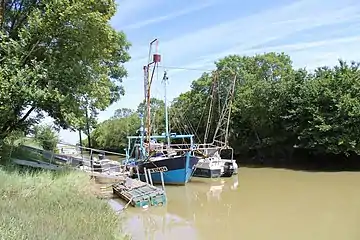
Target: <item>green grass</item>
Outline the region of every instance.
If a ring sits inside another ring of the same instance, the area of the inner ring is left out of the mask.
[[[8,167],[0,167],[0,239],[8,240],[15,239],[19,240],[24,239],[30,239],[34,240],[41,239],[57,240],[86,239],[125,239],[120,234],[119,216],[117,216],[106,202],[97,198],[93,192],[91,183],[88,176],[82,173],[70,171],[59,173],[54,173],[43,171],[26,171],[12,170]]]

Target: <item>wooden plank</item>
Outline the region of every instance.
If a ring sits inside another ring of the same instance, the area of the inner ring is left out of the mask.
[[[44,169],[51,170],[60,170],[63,168],[60,166],[56,165],[40,161],[32,161],[17,159],[13,159],[13,161],[14,163],[19,165],[31,167]]]
[[[115,175],[103,174],[98,172],[94,172],[82,171],[84,172],[91,176],[96,177],[98,177],[110,179],[121,181],[125,181],[127,177],[124,175]]]

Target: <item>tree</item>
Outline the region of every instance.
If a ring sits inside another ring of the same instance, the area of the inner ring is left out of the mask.
[[[34,139],[42,146],[44,150],[53,151],[56,149],[57,144],[59,141],[59,137],[57,133],[55,131],[52,126],[48,125],[36,125],[38,126],[34,126]]]
[[[165,132],[165,105],[164,101],[156,98],[151,98],[150,101],[150,108],[151,128],[151,134],[160,134],[164,132]],[[146,124],[147,115],[145,101],[142,101],[137,108],[137,113],[139,114],[143,113],[144,119],[145,128],[147,127]]]
[[[207,74],[203,74],[200,78],[194,81],[191,86],[191,90],[180,95],[179,97],[175,98],[171,106],[170,116],[172,116],[171,121],[171,127],[172,131],[189,134],[195,134],[197,137],[197,141],[202,142],[204,136],[208,114],[208,110],[210,102],[211,90],[211,85],[213,81],[213,76]]]
[[[341,61],[334,67],[320,67],[311,73],[303,69],[294,69],[290,57],[282,53],[266,53],[260,55],[248,56],[231,55],[223,58],[216,62],[216,71],[204,74],[198,79],[194,80],[189,91],[183,93],[172,102],[170,109],[171,132],[197,134],[196,143],[202,143],[206,128],[211,97],[215,101],[213,115],[215,120],[210,122],[211,135],[218,121],[219,114],[235,74],[237,81],[231,116],[229,134],[230,145],[234,147],[235,154],[259,158],[270,163],[280,160],[293,161],[294,151],[309,153],[317,153],[322,155],[335,154],[341,154],[346,155],[360,152],[360,144],[358,138],[360,134],[360,100],[358,96],[360,87],[360,64],[354,62],[348,63]],[[92,133],[101,149],[110,146],[120,149],[126,147],[126,136],[136,134],[140,125],[139,116],[135,114],[120,118],[112,119],[98,125],[97,129]],[[157,99],[151,99],[151,114],[153,126],[164,126],[164,103]],[[137,113],[143,112],[144,102],[138,106]],[[162,129],[153,132],[161,133]],[[214,89],[216,94],[211,94]],[[131,110],[120,110],[126,112]],[[212,137],[207,138],[211,141]]]
[[[115,110],[115,112],[113,118],[126,118],[130,116],[135,113],[134,110],[127,108],[123,108]]]
[[[332,68],[326,67],[321,67],[315,70],[311,77],[310,81],[305,82],[303,90],[300,94],[298,107],[292,110],[292,117],[297,115],[302,117],[298,119],[300,128],[297,133],[299,141],[299,146],[304,148],[313,149],[319,152],[342,153],[348,154],[353,152],[360,153],[360,145],[359,141],[360,127],[360,101],[359,97],[360,81],[359,83],[360,74],[359,63],[352,62],[350,65],[345,62],[340,60],[338,65]]]
[[[6,0],[0,0],[0,26],[2,25],[4,16],[4,12],[5,8]]]
[[[291,160],[294,149],[302,149],[310,152],[344,154],[358,153],[360,149],[358,137],[360,133],[360,101],[358,95],[360,74],[359,63],[353,62],[349,64],[341,60],[336,67],[320,67],[312,73],[308,73],[305,69],[293,69],[290,57],[282,53],[266,53],[261,55],[249,56],[230,55],[216,62],[216,70],[211,74],[204,74],[192,83],[190,91],[182,94],[173,102],[171,112],[178,113],[172,125],[186,128],[189,133],[196,133],[199,137],[197,141],[202,142],[209,110],[209,102],[212,97],[222,99],[226,95],[226,91],[231,79],[231,74],[236,73],[238,79],[233,106],[230,131],[230,143],[235,149],[236,154],[255,154],[260,157],[281,158]],[[217,96],[211,96],[211,87],[216,79]]]
[[[140,121],[138,115],[134,113],[132,115],[122,118],[110,119],[98,124],[94,131],[90,134],[92,135],[91,141],[92,147],[100,149],[121,152],[127,147],[127,136],[132,135],[138,135],[137,131],[140,126]]]
[[[123,65],[130,58],[127,52],[130,45],[127,41],[124,33],[115,31],[110,25],[109,21],[116,11],[115,1],[109,0],[90,1],[86,0],[72,1],[66,0],[52,1],[48,0],[34,1],[8,0],[5,5],[4,20],[1,31],[0,52],[0,137],[3,138],[16,129],[23,129],[40,121],[43,117],[44,112],[54,119],[56,124],[61,127],[74,129],[85,125],[85,111],[88,107],[94,118],[99,110],[103,110],[124,94],[124,90],[120,85],[122,78],[126,76],[126,71]]]
[[[98,124],[95,129],[91,132],[92,140],[91,144],[95,148],[120,152],[123,152],[123,149],[127,147],[127,136],[132,135],[138,136],[140,127],[141,126],[139,113],[142,113],[145,106],[144,102],[139,104],[136,112],[130,109],[126,108],[119,109],[115,111],[114,117],[110,119]],[[165,131],[164,118],[164,101],[154,98],[151,99],[152,134],[160,134]],[[144,123],[146,123],[146,118],[144,118]]]

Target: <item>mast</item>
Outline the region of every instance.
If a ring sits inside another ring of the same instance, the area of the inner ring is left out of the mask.
[[[208,118],[207,121],[206,128],[204,136],[204,144],[206,144],[209,133],[210,132],[211,124],[213,109],[213,103],[215,98],[216,86],[217,82],[216,81],[216,75],[215,75],[212,82],[211,93],[211,98],[209,106]]]
[[[229,69],[234,75],[234,77],[231,83],[230,88],[227,95],[223,106],[221,107],[219,101],[220,113],[219,111],[220,116],[214,133],[213,140],[213,144],[217,143],[218,145],[219,143],[222,148],[227,148],[228,146],[228,132],[229,128],[232,105],[232,101],[234,96],[235,87],[237,76],[231,69]]]
[[[165,123],[166,131],[167,145],[169,149],[170,147],[170,143],[169,126],[168,112],[167,101],[167,84],[168,78],[167,73],[168,72],[164,71],[163,81],[164,87],[164,95],[165,113]]]
[[[148,64],[143,68],[144,70],[144,81],[145,99],[146,111],[147,109],[146,116],[146,123],[146,138],[149,145],[148,152],[149,154],[150,152],[150,146],[151,126],[151,106],[150,101],[151,97],[150,96],[151,91],[151,86],[155,71],[155,70],[158,66],[158,64],[161,60],[161,56],[157,53],[153,54],[153,58],[151,63],[151,59],[152,47],[155,42],[156,44],[156,53],[157,51],[157,45],[158,41],[159,40],[155,39],[150,43],[149,50],[149,55]],[[153,64],[152,72],[150,76],[150,68]]]
[[[230,122],[230,117],[232,109],[232,102],[234,94],[236,81],[237,76],[235,75],[233,80],[231,92],[229,104],[229,108],[227,122],[225,134],[225,147],[228,147],[228,135],[230,134],[228,134]]]

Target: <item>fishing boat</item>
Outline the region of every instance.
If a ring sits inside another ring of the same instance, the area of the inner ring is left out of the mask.
[[[165,133],[161,135],[151,135],[150,92],[150,90],[155,70],[159,63],[161,58],[158,53],[153,54],[152,62],[149,61],[148,65],[144,67],[144,86],[146,109],[146,129],[144,126],[143,114],[140,114],[141,124],[138,136],[127,136],[128,140],[127,157],[124,164],[136,165],[134,173],[140,180],[153,183],[160,183],[182,185],[186,184],[190,180],[196,165],[201,157],[195,155],[194,134],[183,135],[169,132],[169,123],[168,110],[166,96],[166,87],[168,79],[166,71],[164,72],[163,81],[165,93]],[[150,43],[150,48],[149,55],[151,55],[152,45],[157,43],[157,38]],[[175,140],[181,140],[183,144],[175,144],[170,141]],[[152,74],[149,73],[152,66]]]
[[[233,97],[234,95],[236,79],[236,73],[233,79],[228,85],[226,90],[222,89],[225,93],[227,89],[226,97],[223,103],[219,101],[215,103],[216,96],[219,96],[218,89],[219,85],[217,77],[216,79],[215,77],[212,85],[212,92],[209,98],[211,99],[209,107],[208,117],[206,127],[204,138],[204,143],[197,145],[197,150],[201,152],[205,157],[199,160],[199,161],[195,167],[196,169],[193,176],[198,177],[214,178],[215,177],[230,177],[238,172],[238,166],[233,157],[233,150],[229,145],[229,129],[231,110]],[[217,123],[213,135],[213,140],[209,144],[207,141],[209,137],[210,129],[213,123]],[[216,104],[220,110],[218,114],[219,118],[215,120],[212,117]],[[230,159],[225,159],[221,157],[223,152],[231,150]]]
[[[129,143],[128,146],[134,145],[133,151],[128,156],[134,156],[134,158],[129,158],[128,164],[131,163],[136,166],[136,171],[134,171],[134,175],[140,178],[140,180],[155,183],[160,183],[180,185],[186,184],[191,178],[194,172],[195,166],[198,162],[200,158],[196,156],[190,144],[186,148],[174,145],[170,145],[171,149],[163,146],[163,144],[156,145],[150,143],[150,145],[138,143],[143,138],[140,136],[129,136],[128,139]],[[192,141],[194,135],[172,135],[170,139],[187,139]],[[164,140],[165,136],[151,136],[151,139],[156,140]],[[150,146],[150,154],[144,153],[144,147],[145,149]],[[131,144],[132,142],[136,144]]]

